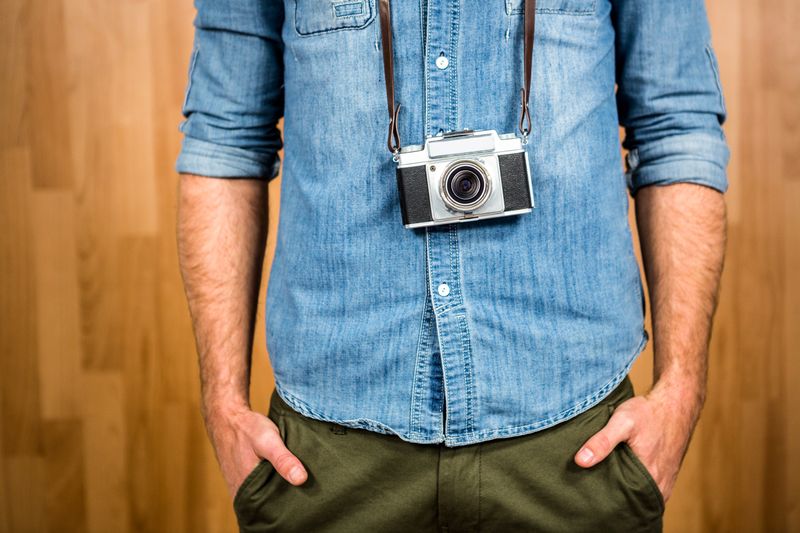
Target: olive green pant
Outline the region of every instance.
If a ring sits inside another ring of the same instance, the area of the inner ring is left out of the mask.
[[[586,470],[573,463],[574,454],[589,437],[604,426],[615,406],[634,394],[628,377],[599,404],[560,424],[531,434],[457,447],[410,443],[393,436],[312,419],[297,413],[273,392],[268,416],[276,422],[288,448],[303,462],[310,476],[305,484],[295,487],[283,479],[266,460],[261,462],[240,486],[233,503],[241,532],[446,532],[608,532],[661,531],[664,505],[661,493],[647,470],[626,444],[619,445],[606,460]]]

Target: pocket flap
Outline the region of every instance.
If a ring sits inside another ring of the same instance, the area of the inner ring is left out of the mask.
[[[313,35],[342,30],[351,30],[365,28],[375,17],[374,0],[295,0],[295,29],[301,35]]]

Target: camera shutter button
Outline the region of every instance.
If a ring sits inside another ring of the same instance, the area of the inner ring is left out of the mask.
[[[445,297],[449,295],[450,291],[449,287],[446,283],[442,283],[438,286],[437,291],[440,296]]]

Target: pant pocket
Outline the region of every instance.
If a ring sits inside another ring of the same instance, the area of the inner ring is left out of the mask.
[[[655,480],[649,472],[647,468],[630,447],[627,442],[621,442],[619,448],[624,456],[630,461],[633,466],[639,473],[651,492],[655,501],[659,513],[664,513],[665,505],[663,495]]]
[[[253,493],[256,492],[265,480],[265,476],[269,476],[272,466],[270,462],[265,459],[261,459],[260,461],[248,475],[239,487],[234,498],[233,503],[234,509],[237,510],[247,504],[248,500],[252,498]]]
[[[656,482],[642,462],[626,442],[621,442],[613,450],[609,459],[613,458],[617,462],[616,471],[618,480],[632,501],[642,514],[650,516],[662,516],[666,505],[662,494]],[[608,405],[609,419],[616,405]]]
[[[481,450],[481,523],[485,531],[538,531],[580,533],[606,532],[611,533],[654,532],[661,531],[661,512],[640,472],[621,450],[614,450],[608,457],[589,468],[579,467],[573,459],[583,444],[607,424],[613,408],[633,396],[632,384],[626,379],[597,404],[563,423],[530,435],[486,443]]]
[[[269,503],[270,486],[276,477],[282,479],[268,460],[262,459],[244,480],[237,491],[233,501],[233,508],[241,531],[259,531],[261,522],[266,514]],[[281,439],[285,439],[285,434],[283,417],[278,415],[271,411],[269,417],[275,422],[278,427]]]

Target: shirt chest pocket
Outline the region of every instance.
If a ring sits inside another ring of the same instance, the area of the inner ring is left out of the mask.
[[[596,7],[596,0],[536,0],[536,14],[592,15],[594,15]],[[507,15],[523,15],[524,11],[524,0],[504,0]]]
[[[357,30],[365,28],[375,19],[376,13],[375,0],[293,0],[294,6],[294,24],[297,33],[302,36],[308,36],[348,30]]]

